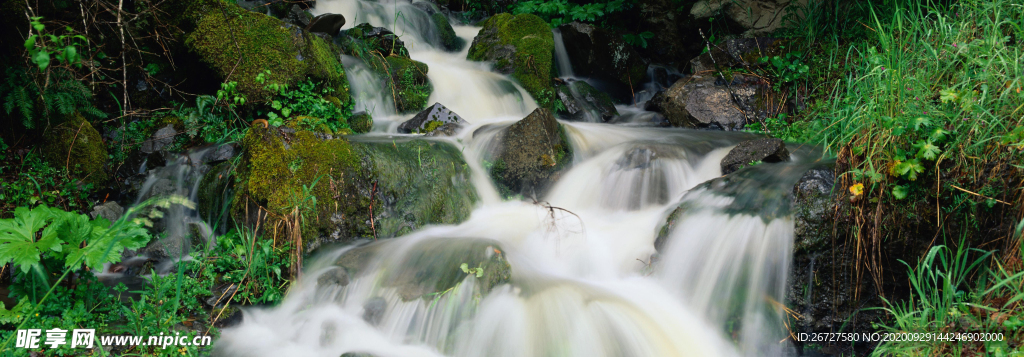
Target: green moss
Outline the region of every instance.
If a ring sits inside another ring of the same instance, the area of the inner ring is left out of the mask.
[[[433,89],[426,75],[429,69],[426,64],[403,57],[391,56],[386,58],[386,67],[379,70],[380,74],[390,79],[390,84],[394,86],[396,96],[395,100],[398,111],[403,112],[416,112],[426,107],[428,99]]]
[[[494,61],[496,69],[502,72],[511,74],[542,107],[553,108],[555,97],[554,89],[552,85],[553,57],[554,42],[550,27],[539,17],[529,14],[512,15],[508,14],[497,14],[483,23],[483,27],[469,51],[468,59],[479,61]],[[513,53],[509,54],[508,47],[514,48]]]
[[[440,37],[441,43],[446,50],[454,52],[459,51],[465,46],[465,41],[461,38],[457,36],[447,18],[443,13],[438,12],[431,15],[431,18],[434,23]]]
[[[71,174],[87,183],[98,185],[105,183],[109,177],[104,167],[108,157],[106,148],[98,131],[79,114],[76,113],[68,117],[66,121],[47,130],[44,134],[43,157],[55,167],[66,167]]]
[[[427,133],[433,132],[436,129],[441,126],[445,124],[444,122],[436,120],[433,120],[428,122],[426,126],[422,132]]]
[[[197,23],[196,29],[186,37],[186,45],[226,80],[238,82],[238,90],[253,100],[268,100],[271,94],[262,84],[256,82],[257,75],[269,70],[268,83],[293,84],[308,77],[335,89],[335,95],[343,101],[349,101],[348,86],[343,69],[331,44],[316,36],[267,15],[247,11],[233,4],[221,3],[207,6],[216,8],[206,12]]]
[[[468,218],[473,205],[477,200],[476,192],[469,180],[470,172],[458,149],[445,142],[426,140],[411,140],[403,142],[396,141],[357,143],[353,145],[367,163],[368,173],[379,185],[377,189],[380,195],[393,203],[388,206],[379,203],[373,206],[375,217],[381,217],[377,223],[378,236],[390,236],[403,234],[429,224],[457,224]]]
[[[369,113],[363,112],[352,116],[348,121],[351,129],[356,133],[367,133],[371,131],[373,127],[373,121],[372,117]]]
[[[305,216],[301,230],[306,243],[331,231],[331,216],[347,204],[342,198],[345,194],[346,182],[350,182],[356,175],[359,164],[350,144],[344,139],[321,140],[309,131],[299,131],[293,135],[283,134],[276,128],[265,128],[255,125],[244,138],[242,144],[245,149],[244,160],[240,174],[241,182],[232,206],[232,212],[236,219],[245,217],[246,202],[250,200],[270,212],[269,221],[262,224],[278,233],[279,222],[288,215],[298,206]],[[315,211],[310,200],[303,202],[307,188],[310,195],[315,198]]]

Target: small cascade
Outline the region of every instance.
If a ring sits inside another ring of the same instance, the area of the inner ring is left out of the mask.
[[[384,93],[387,89],[384,81],[380,78],[362,61],[354,57],[342,55],[342,62],[346,69],[346,75],[350,85],[350,91],[355,102],[353,112],[365,111],[375,118],[389,118],[396,114],[394,100],[390,93]]]
[[[552,29],[553,34],[555,54],[555,58],[554,58],[558,72],[559,77],[564,78],[575,78],[571,63],[564,42],[561,32],[557,27]]]

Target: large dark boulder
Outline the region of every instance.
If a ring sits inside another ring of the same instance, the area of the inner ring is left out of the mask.
[[[42,155],[54,167],[66,168],[73,177],[98,186],[106,182],[109,176],[105,168],[108,157],[108,153],[101,136],[95,128],[78,113],[74,113],[64,122],[46,129],[43,136]]]
[[[716,0],[701,0],[693,4],[689,13],[693,18],[700,19],[724,16],[741,29],[743,35],[748,37],[760,34],[771,33],[785,26],[787,21],[791,22],[798,21],[802,18],[801,9],[806,9],[809,0],[732,0],[728,1]]]
[[[638,87],[643,82],[648,65],[647,61],[618,35],[608,30],[579,22],[573,22],[559,27],[575,74],[583,76],[609,80],[624,86]]]
[[[752,140],[744,141],[735,146],[720,163],[722,174],[729,174],[745,166],[755,162],[773,163],[778,162],[789,161],[790,155],[784,143],[781,139],[773,138],[763,138]]]
[[[306,27],[306,31],[317,33],[315,32],[325,33],[333,37],[338,35],[342,26],[347,22],[344,16],[340,14],[325,13],[317,16],[312,19]]]
[[[400,124],[398,128],[398,132],[403,133],[431,133],[445,125],[452,124],[458,128],[469,123],[458,115],[439,103],[435,103],[434,105],[420,112],[411,119]]]
[[[731,81],[721,77],[696,75],[679,80],[668,89],[655,95],[646,105],[645,109],[663,114],[672,125],[679,127],[725,130],[739,130],[749,124],[762,121],[779,108],[773,107],[771,103],[781,102],[777,99],[778,94],[772,91],[763,80],[753,76],[733,74]]]
[[[482,28],[473,41],[468,54],[468,60],[493,62],[495,70],[501,73],[509,74],[518,81],[529,94],[543,107],[551,109],[556,99],[552,82],[552,66],[554,47],[553,33],[547,23],[539,17],[529,14],[514,15],[503,13],[491,17],[482,24]]]
[[[556,90],[558,94],[558,98],[563,104],[565,110],[559,110],[559,114],[564,115],[573,120],[595,122],[605,122],[619,115],[612,99],[609,95],[595,88],[585,81],[575,80],[556,85]]]
[[[491,170],[492,176],[497,182],[502,193],[508,195],[519,194],[540,196],[561,169],[567,166],[572,161],[572,150],[562,127],[558,123],[550,110],[539,108],[526,117],[507,128],[500,135],[501,146],[497,153]]]

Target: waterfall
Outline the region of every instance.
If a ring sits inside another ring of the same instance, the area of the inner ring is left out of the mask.
[[[571,78],[575,77],[569,57],[568,53],[565,46],[561,32],[557,27],[552,30],[553,34],[555,53],[554,59],[558,69],[559,76],[563,78]]]
[[[500,131],[530,113],[538,105],[509,77],[490,71],[490,64],[466,61],[466,54],[438,51],[414,6],[404,1],[321,0],[314,11],[345,14],[350,26],[365,22],[394,29],[409,46],[412,58],[427,63],[434,90],[429,102],[440,102],[471,122],[453,138],[437,138],[461,147],[482,200],[462,224],[431,226],[401,237],[325,249],[307,261],[303,278],[296,282],[282,304],[273,308],[246,307],[242,324],[224,329],[214,351],[221,356],[338,356],[349,352],[380,356],[749,356],[786,354],[791,349],[784,332],[782,304],[793,239],[793,224],[785,197],[815,154],[795,154],[792,163],[762,164],[722,178],[719,163],[732,147],[754,135],[643,126],[560,122],[573,149],[572,164],[538,201],[502,200],[482,164],[501,143]],[[561,75],[572,74],[560,35],[556,32],[556,55]],[[357,97],[357,108],[387,107],[385,98]],[[456,34],[469,43],[480,28],[455,26]],[[367,135],[395,136],[395,125],[408,116],[395,115],[387,131]],[[350,78],[361,78],[360,65],[346,59]],[[673,225],[658,235],[669,216],[675,217]],[[353,88],[366,88],[365,83],[353,79]]]

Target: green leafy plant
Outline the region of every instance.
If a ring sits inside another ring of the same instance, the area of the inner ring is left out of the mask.
[[[230,284],[236,287],[233,296],[224,296],[222,300],[229,300],[244,304],[264,304],[280,302],[290,283],[286,274],[290,266],[288,255],[291,248],[287,243],[275,248],[272,240],[262,239],[250,229],[240,227],[218,238],[218,244],[209,254],[210,267],[213,273],[221,276],[218,285]]]
[[[38,66],[39,70],[45,70],[54,58],[62,64],[81,66],[81,59],[78,48],[80,46],[84,47],[88,40],[85,36],[74,34],[74,30],[69,26],[65,28],[67,33],[63,35],[55,35],[45,33],[45,25],[41,22],[43,17],[31,17],[30,27],[37,32],[28,36],[24,42],[24,46],[28,54],[31,61]]]
[[[572,3],[567,0],[530,0],[519,2],[513,5],[512,12],[516,14],[530,13],[542,18],[553,26],[559,26],[574,21],[588,22],[593,23],[601,21],[608,15],[630,8],[632,3],[621,0],[603,0],[580,4]]]
[[[654,37],[654,33],[649,31],[645,31],[638,34],[623,34],[623,40],[630,45],[639,47],[643,48],[647,48],[648,44],[647,40]]]
[[[808,65],[802,62],[803,53],[799,52],[790,52],[780,56],[767,56],[760,58],[760,62],[770,64],[769,70],[776,79],[774,86],[777,91],[783,85],[798,81],[806,78],[810,69]]]

